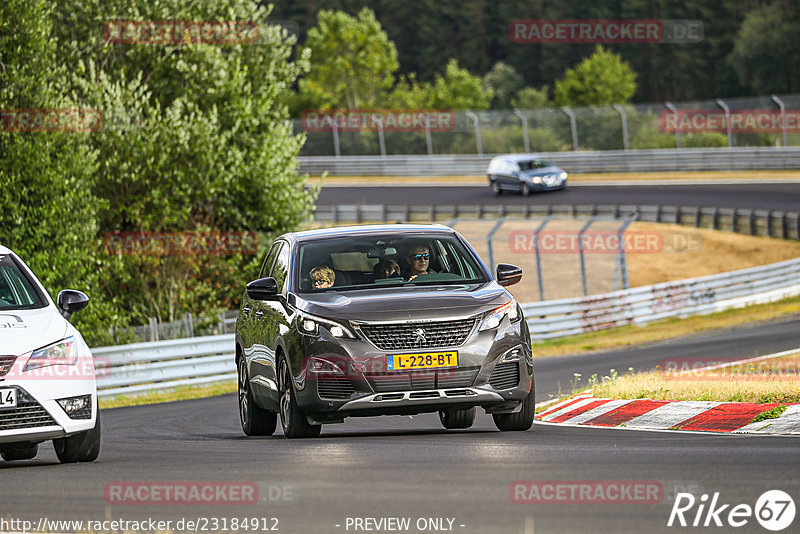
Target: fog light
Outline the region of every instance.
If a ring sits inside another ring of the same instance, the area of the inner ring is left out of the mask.
[[[519,361],[522,357],[519,347],[505,353],[501,358],[501,362],[506,362]]]
[[[84,396],[71,397],[57,400],[58,403],[69,417],[72,419],[91,419],[91,395],[82,395]]]

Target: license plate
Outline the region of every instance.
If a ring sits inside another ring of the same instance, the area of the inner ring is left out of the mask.
[[[0,389],[0,409],[17,407],[17,400],[16,389]]]
[[[458,358],[457,351],[450,351],[446,352],[435,352],[387,355],[387,370],[401,370],[430,368],[453,367],[458,366]]]

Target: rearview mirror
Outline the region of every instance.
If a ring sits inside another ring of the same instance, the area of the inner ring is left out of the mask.
[[[270,277],[254,280],[247,284],[246,288],[248,297],[254,300],[268,300],[275,299],[278,293],[277,284],[276,280]]]
[[[57,297],[57,306],[61,314],[68,321],[72,314],[85,308],[89,302],[89,297],[82,292],[70,289],[60,291]]]
[[[518,283],[522,277],[522,269],[517,266],[509,264],[499,263],[496,268],[496,279],[501,286],[509,286]]]

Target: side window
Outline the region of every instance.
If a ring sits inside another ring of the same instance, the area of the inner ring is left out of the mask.
[[[280,243],[280,250],[277,255],[277,259],[271,271],[271,276],[276,280],[278,288],[280,288],[281,293],[286,293],[286,285],[288,281],[289,259],[290,256],[289,251],[289,247],[284,243]]]
[[[272,246],[263,263],[259,276],[259,278],[267,277],[269,273],[275,258],[280,247],[281,243],[275,242]]]

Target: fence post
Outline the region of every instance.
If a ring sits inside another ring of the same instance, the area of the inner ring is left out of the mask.
[[[582,237],[586,230],[592,225],[596,218],[592,217],[581,229],[578,234],[579,258],[582,281],[583,296],[588,296],[588,288],[584,254]]]
[[[474,125],[476,142],[477,150],[477,155],[483,155],[483,150],[480,129],[479,120],[476,114],[468,110],[464,112],[468,118],[473,121]]]
[[[334,146],[334,152],[336,157],[340,157],[341,155],[339,135],[338,131],[338,127],[332,117],[328,117],[330,123],[332,127],[333,140]]]
[[[385,145],[384,132],[381,118],[373,116],[373,120],[377,123],[379,140],[380,152],[381,156],[386,156],[386,149]]]
[[[537,277],[539,293],[539,300],[545,300],[545,294],[541,261],[538,236],[539,234],[549,222],[552,218],[552,215],[547,215],[535,231],[533,236],[534,244],[534,251],[536,258]]]
[[[726,121],[726,128],[728,140],[728,147],[731,148],[733,147],[733,143],[731,121],[731,117],[730,108],[726,105],[722,99],[716,99],[717,105],[722,108],[725,113]]]
[[[579,146],[578,139],[576,120],[576,116],[568,106],[564,106],[560,109],[570,118],[571,131],[573,143],[573,150],[577,151]]]
[[[522,121],[523,129],[523,133],[524,149],[526,153],[530,153],[530,144],[528,126],[528,120],[526,116],[518,109],[514,109],[513,112]]]
[[[618,236],[619,248],[617,254],[617,260],[615,266],[612,287],[612,291],[616,291],[619,279],[622,278],[622,289],[629,289],[629,280],[627,268],[627,259],[624,241],[624,233],[627,229],[636,219],[636,215],[634,215],[629,217],[618,231]]]
[[[187,333],[187,337],[194,337],[193,322],[191,313],[187,312],[184,315],[184,320],[186,327]]]
[[[494,235],[505,222],[505,217],[501,217],[495,225],[487,235],[488,256],[489,260],[489,266],[491,270],[494,270],[495,266],[492,241]]]
[[[621,105],[617,104],[613,104],[613,108],[620,114],[621,118],[622,125],[623,145],[625,151],[629,150],[628,128],[627,125],[627,117],[626,113],[624,109]]]
[[[426,141],[427,151],[429,156],[433,155],[432,143],[432,139],[429,120],[426,114],[425,119],[425,123]]]
[[[682,147],[681,144],[680,128],[678,122],[679,115],[679,111],[676,106],[669,102],[665,102],[665,107],[670,110],[675,118],[675,126],[676,144],[676,148],[680,149]]]
[[[781,125],[783,137],[783,146],[786,147],[788,146],[787,136],[786,115],[786,111],[785,106],[782,100],[776,95],[772,95],[771,99],[779,106],[781,114]]]
[[[148,321],[150,330],[150,341],[159,341],[158,326],[158,320],[154,317],[150,317]]]

